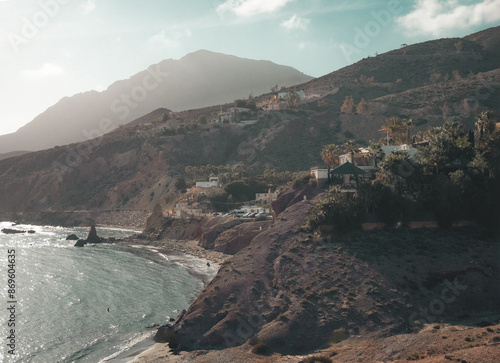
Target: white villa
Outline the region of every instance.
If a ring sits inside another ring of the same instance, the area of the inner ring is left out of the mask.
[[[209,182],[196,182],[195,188],[201,188],[205,189],[210,188],[215,188],[219,187],[219,178],[217,177],[210,177],[208,181]]]

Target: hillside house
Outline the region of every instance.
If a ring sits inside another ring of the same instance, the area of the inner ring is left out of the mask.
[[[218,188],[219,186],[219,178],[217,177],[210,177],[208,181],[209,182],[196,182],[196,183],[195,187],[198,188],[206,189],[211,188]]]
[[[235,123],[239,122],[242,118],[242,115],[247,113],[251,113],[251,110],[247,108],[237,107],[233,107],[226,110],[228,111],[223,112],[221,111],[216,122],[219,123]]]
[[[353,154],[349,153],[343,154],[339,156],[339,166],[347,162],[350,162],[364,171],[370,171],[375,169],[375,159],[371,152],[370,148],[361,147],[357,152]],[[411,159],[415,156],[418,151],[419,150],[406,144],[401,145],[393,145],[381,146],[383,154],[382,160],[388,155],[395,151],[407,151]]]
[[[278,99],[282,101],[287,99],[286,98],[293,92],[279,92],[277,95]],[[295,93],[299,96],[301,101],[305,99],[306,97],[304,91],[300,90],[301,91],[295,91]]]
[[[325,184],[328,180],[328,169],[323,169],[318,167],[314,167],[310,169],[310,175],[315,179],[317,183],[317,187],[320,187]]]
[[[339,156],[339,166],[349,162],[358,168],[364,171],[366,173],[358,175],[363,180],[370,180],[370,172],[376,168],[376,164],[375,157],[371,153],[371,149],[362,147],[354,154],[349,153],[343,154]],[[382,152],[383,153],[382,160],[388,155],[395,151],[406,151],[411,159],[418,153],[418,149],[406,144],[401,145],[391,145],[381,146]],[[351,184],[350,175],[344,175],[344,184]]]
[[[264,205],[268,205],[272,203],[273,201],[277,200],[279,192],[271,192],[270,188],[269,191],[266,193],[256,193],[255,199],[256,203],[259,203]]]
[[[263,108],[269,110],[278,110],[283,109],[288,107],[286,101],[287,97],[292,93],[288,92],[276,92],[267,97],[261,101],[257,103],[257,107]],[[295,92],[299,97],[301,102],[306,99],[305,92],[301,90]]]

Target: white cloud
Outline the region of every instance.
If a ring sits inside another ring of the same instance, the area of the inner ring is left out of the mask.
[[[148,39],[148,43],[153,45],[160,46],[168,47],[169,46],[176,46],[178,43],[172,38],[167,36],[165,31],[164,30],[159,33],[153,36]]]
[[[478,3],[472,5],[469,1],[459,0],[418,0],[412,12],[406,15],[396,18],[396,22],[402,27],[414,34],[420,34],[438,36],[446,35],[450,30],[459,29],[464,29],[486,23],[493,23],[500,20],[500,0],[482,0]]]
[[[225,2],[217,7],[217,12],[222,14],[226,12],[232,12],[241,17],[248,17],[264,13],[271,13],[276,11],[280,9],[288,3],[294,0],[226,0]]]
[[[180,29],[176,29],[168,32],[168,33],[164,30],[148,39],[148,43],[155,46],[170,47],[174,47],[179,45],[183,38],[190,38],[192,34],[190,29],[178,30]]]
[[[87,0],[87,1],[83,6],[84,13],[88,13],[92,11],[96,8],[96,4],[95,1],[97,0]]]
[[[294,14],[291,18],[281,23],[281,26],[288,30],[299,29],[301,29],[306,30],[308,25],[310,21],[310,19],[301,18]]]
[[[54,77],[59,76],[65,73],[65,70],[60,66],[56,64],[50,63],[44,63],[41,68],[37,69],[29,69],[21,71],[22,76],[26,78],[41,78]]]

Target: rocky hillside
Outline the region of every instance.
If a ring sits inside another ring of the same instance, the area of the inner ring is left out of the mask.
[[[257,121],[254,125],[228,124],[207,124],[220,108],[216,106],[174,113],[162,107],[100,138],[6,159],[0,161],[0,213],[10,216],[22,213],[57,212],[76,210],[106,211],[113,210],[150,210],[159,202],[164,209],[170,208],[179,195],[174,185],[178,177],[184,175],[185,166],[222,165],[244,162],[247,171],[256,174],[267,168],[280,170],[299,171],[323,164],[319,154],[324,145],[353,139],[363,145],[383,137],[378,131],[386,118],[393,116],[414,119],[412,134],[454,119],[472,129],[477,112],[491,109],[497,118],[500,113],[500,75],[497,43],[500,31],[499,26],[461,39],[445,39],[413,45],[368,59],[297,87],[312,96],[295,108],[276,111],[257,110],[250,116]],[[183,60],[191,64],[198,64],[200,54],[196,53]],[[340,109],[347,97],[353,97],[352,107]],[[171,129],[165,130],[155,126],[165,121],[171,124]],[[219,55],[210,55],[213,64]],[[265,100],[268,95],[256,100]]]
[[[276,205],[283,209],[272,226],[252,239],[248,247],[242,249],[222,265],[217,275],[176,323],[158,330],[157,340],[170,342],[171,347],[182,350],[221,349],[242,346],[249,351],[288,354],[305,354],[341,341],[350,336],[367,335],[375,332],[380,336],[398,333],[417,331],[426,323],[455,322],[465,319],[478,319],[496,313],[500,297],[495,287],[499,282],[499,266],[494,252],[498,246],[492,239],[475,230],[436,231],[422,230],[380,231],[359,234],[323,236],[301,232],[301,227],[312,205],[322,199],[316,188],[307,188],[282,194]],[[308,200],[296,198],[307,194]]]
[[[387,94],[403,92],[407,90],[450,80],[459,75],[463,78],[472,73],[486,72],[499,68],[498,63],[500,56],[500,25],[462,38],[448,38],[436,40],[405,46],[399,49],[364,59],[354,64],[333,72],[329,74],[293,88],[298,89],[303,89],[308,93],[316,93],[325,94],[337,88],[347,88],[357,102],[362,98],[373,99]]]
[[[118,127],[159,108],[166,107],[175,111],[180,111],[232,102],[236,99],[248,97],[251,93],[258,95],[267,92],[275,85],[290,86],[308,81],[310,77],[290,67],[278,65],[268,61],[258,61],[201,50],[187,55],[179,60],[168,59],[150,67],[126,80],[117,81],[103,92],[91,91],[64,98],[41,114],[28,124],[12,134],[0,136],[0,153],[22,150],[34,151],[86,140],[100,136]]]

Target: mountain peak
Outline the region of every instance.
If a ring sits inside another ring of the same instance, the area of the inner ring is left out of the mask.
[[[290,87],[313,79],[291,67],[233,56],[202,49],[185,56],[179,60],[164,60],[134,75],[126,80],[116,81],[104,91],[100,92],[91,91],[64,98],[15,133],[7,135],[0,136],[0,153],[8,152],[22,149],[34,151],[86,140],[91,136],[96,137],[108,132],[122,124],[126,124],[159,108],[166,108],[177,111],[199,108],[232,102],[236,99],[248,97],[249,92],[257,95],[268,92],[276,84]]]

